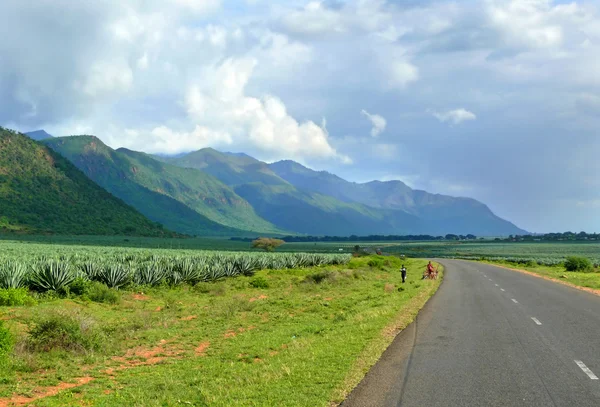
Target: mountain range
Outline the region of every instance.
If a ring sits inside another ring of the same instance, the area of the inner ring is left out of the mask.
[[[121,148],[114,150],[92,136],[48,137],[40,142],[70,161],[97,184],[147,217],[173,231],[193,235],[248,236],[260,234],[278,235],[289,234],[331,235],[408,234],[474,234],[480,236],[519,234],[527,233],[511,223],[496,216],[486,205],[473,199],[453,197],[414,190],[400,181],[356,183],[347,181],[331,173],[313,170],[293,161],[287,160],[268,164],[243,153],[226,153],[208,148],[172,157],[154,156]]]

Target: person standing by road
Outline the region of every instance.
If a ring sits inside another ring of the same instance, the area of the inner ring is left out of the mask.
[[[402,282],[403,283],[405,283],[406,278],[407,274],[407,271],[403,263],[401,270]]]

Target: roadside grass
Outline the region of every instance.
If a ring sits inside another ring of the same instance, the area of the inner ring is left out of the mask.
[[[568,283],[575,286],[589,288],[595,290],[600,290],[600,269],[597,268],[590,272],[567,272],[563,266],[549,266],[533,265],[519,264],[503,261],[483,261],[483,263],[495,265],[499,265],[513,269],[523,270],[537,274],[541,276]]]
[[[363,257],[352,259],[348,265],[285,270],[262,270],[253,277],[241,277],[173,289],[164,287],[148,289],[143,292],[120,292],[119,301],[102,303],[81,299],[40,299],[38,306],[0,307],[0,318],[10,330],[15,344],[0,374],[0,406],[8,405],[9,400],[34,401],[36,406],[155,406],[178,405],[201,406],[327,406],[339,403],[363,377],[400,330],[408,324],[439,285],[440,281],[419,280],[427,261],[416,259],[402,260],[408,269],[408,282],[402,285],[399,270],[401,263],[396,257]],[[49,347],[35,341],[37,333],[38,339],[49,335],[57,345]],[[51,336],[48,330],[57,326],[64,328],[67,336]],[[71,336],[76,339],[77,346],[69,346]]]

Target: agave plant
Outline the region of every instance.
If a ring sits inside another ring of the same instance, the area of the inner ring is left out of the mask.
[[[162,269],[158,262],[148,262],[143,264],[135,271],[134,276],[134,282],[139,285],[144,285],[155,286],[161,284],[165,278],[166,274],[163,267]]]
[[[65,262],[51,260],[51,261],[37,263],[33,266],[32,271],[29,277],[29,282],[33,289],[41,291],[53,290],[58,291],[64,288],[75,280],[76,276],[70,264]]]
[[[97,279],[107,285],[108,287],[117,289],[122,287],[126,285],[130,282],[130,272],[126,269],[120,264],[109,264],[102,268],[97,275]]]
[[[0,266],[0,288],[6,289],[11,288],[19,288],[25,285],[26,281],[26,276],[27,268],[21,263],[14,261],[8,261]]]

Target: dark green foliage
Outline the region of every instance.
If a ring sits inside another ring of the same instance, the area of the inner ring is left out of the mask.
[[[311,274],[310,274],[306,276],[304,281],[311,283],[318,284],[319,284],[327,280],[332,279],[333,275],[333,273],[329,271],[323,271]]]
[[[572,272],[588,272],[593,271],[593,267],[591,262],[588,258],[576,256],[568,256],[565,262],[565,270]]]
[[[68,161],[53,151],[23,135],[0,127],[0,200],[1,204],[0,232],[77,234],[132,235],[164,236],[170,234],[94,183]]]
[[[36,301],[29,294],[28,290],[25,288],[11,288],[7,289],[0,289],[0,306],[14,306],[31,305],[35,305]]]
[[[63,312],[55,312],[41,317],[33,323],[29,331],[26,343],[28,349],[32,351],[43,352],[48,352],[54,350],[60,350],[76,352],[81,352],[97,350],[101,348],[104,339],[104,334],[97,326],[94,320],[82,314],[75,314]]]
[[[87,295],[89,287],[90,283],[87,279],[80,277],[78,277],[72,282],[68,285],[68,293],[77,296]]]
[[[92,301],[102,303],[115,304],[120,301],[120,296],[119,292],[106,286],[105,284],[98,282],[91,282],[88,287],[86,294],[88,298]]]
[[[256,277],[252,279],[251,279],[249,283],[251,287],[258,288],[262,288],[264,289],[269,288],[269,284],[267,280],[263,277]]]

